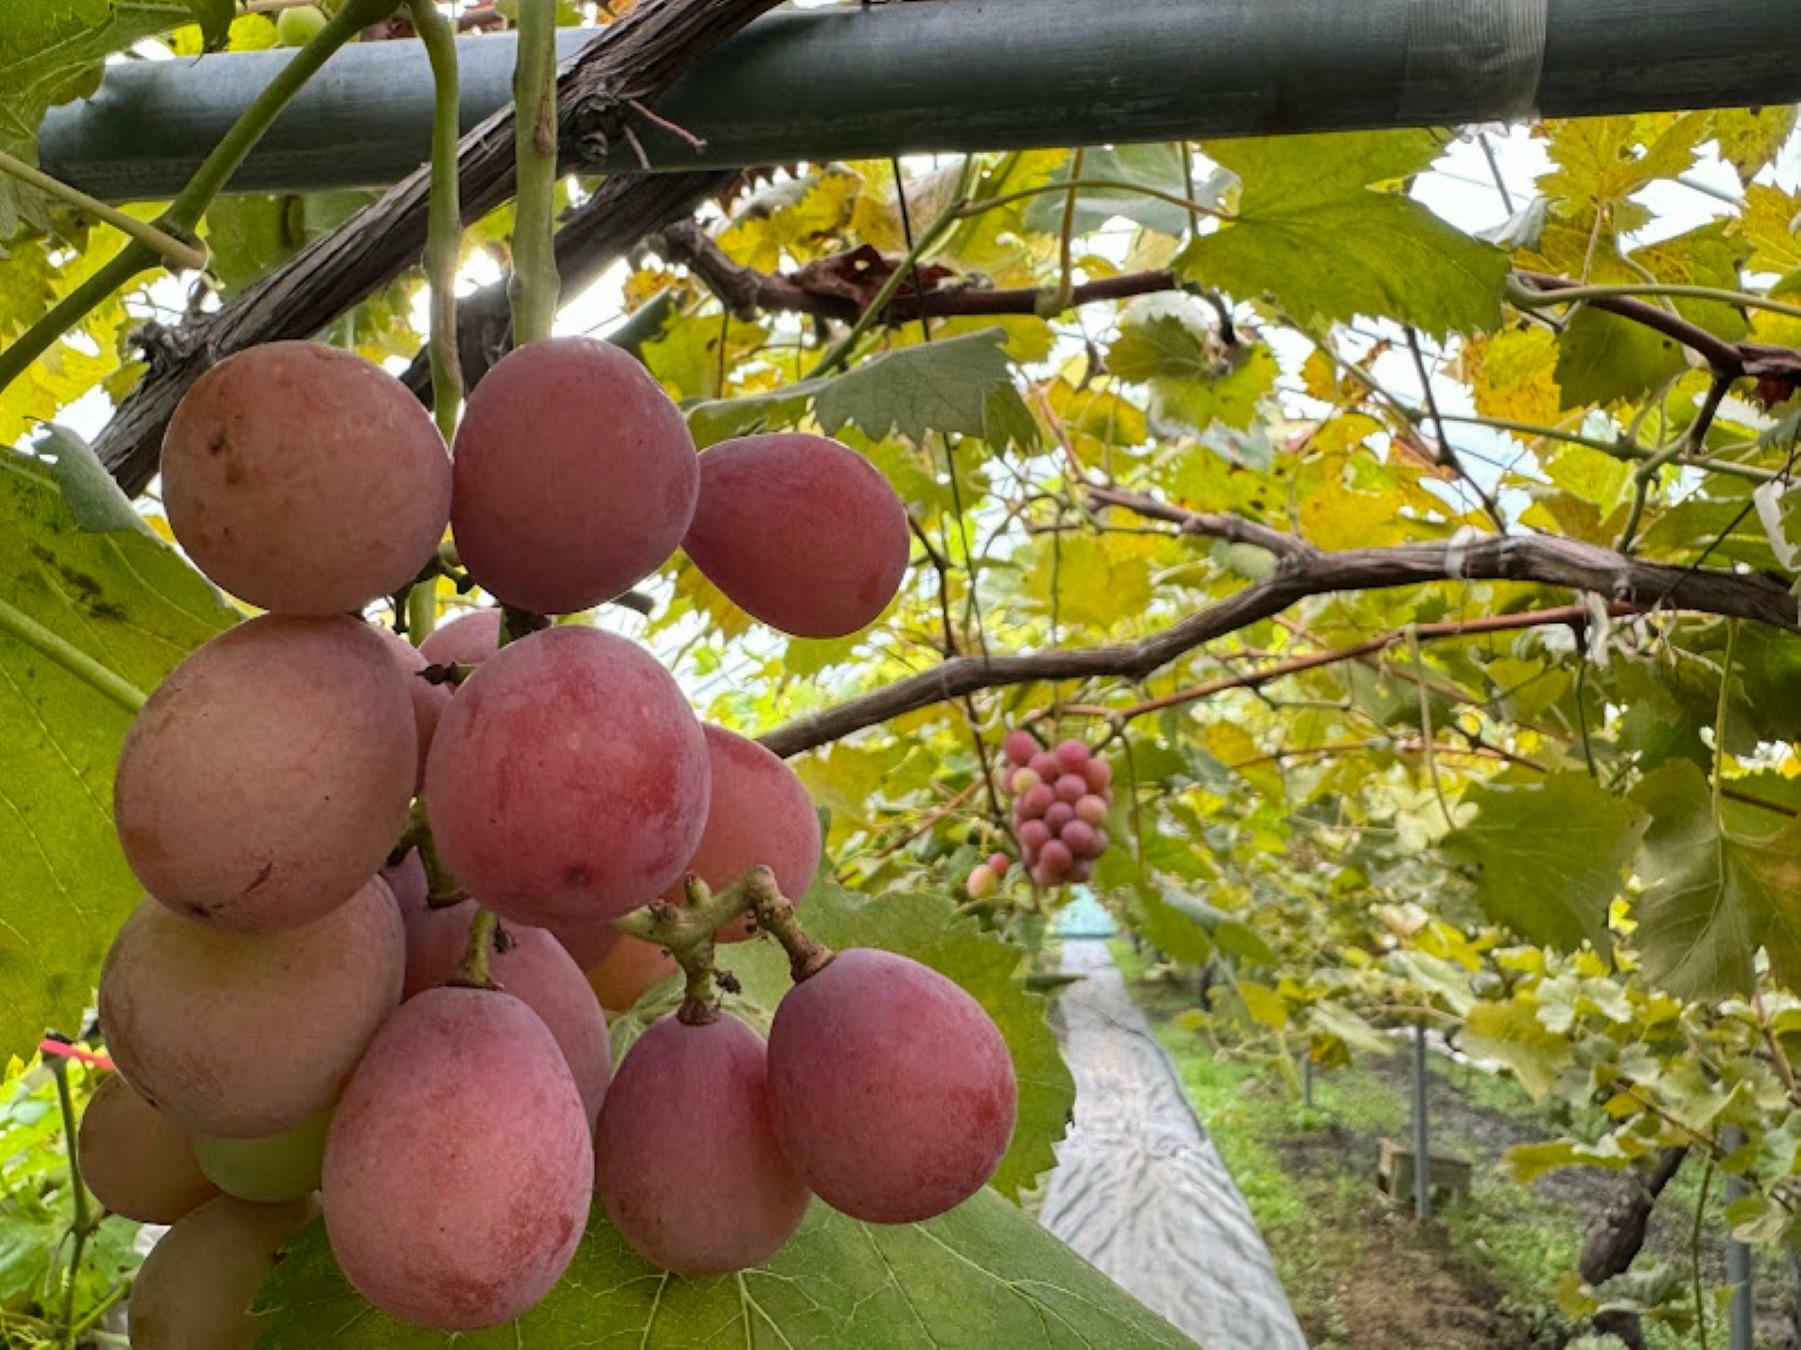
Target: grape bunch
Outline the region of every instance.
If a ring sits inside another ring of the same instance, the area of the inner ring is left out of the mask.
[[[552,338],[512,351],[472,393],[450,457],[430,418],[399,382],[353,354],[305,342],[272,343],[225,358],[196,383],[173,415],[163,450],[164,500],[178,542],[217,585],[262,611],[191,654],[148,699],[121,746],[113,806],[123,853],[147,894],[117,935],[100,976],[100,1025],[119,1072],[96,1091],[79,1139],[91,1188],[117,1213],[174,1226],[145,1264],[130,1301],[131,1336],[139,1350],[246,1346],[256,1331],[247,1306],[282,1244],[316,1213],[349,1282],[383,1311],[428,1328],[461,1332],[504,1323],[541,1300],[569,1265],[595,1199],[637,1252],[678,1274],[720,1274],[764,1260],[793,1233],[813,1196],[869,1222],[912,1222],[962,1203],[991,1177],[1011,1137],[1017,1090],[1005,1042],[978,1002],[946,977],[898,954],[816,946],[764,1037],[694,993],[634,1042],[613,1075],[606,1016],[678,969],[670,953],[617,930],[622,915],[701,915],[711,893],[773,895],[788,923],[821,861],[818,815],[797,776],[759,744],[698,720],[672,675],[633,641],[580,623],[542,624],[622,595],[683,549],[726,596],[790,634],[841,636],[874,621],[896,593],[909,556],[905,510],[879,471],[839,443],[803,433],[744,437],[697,455],[680,412],[637,361],[601,342]],[[504,607],[473,610],[414,648],[361,614],[433,573],[447,526],[461,567]],[[754,935],[741,909],[723,909],[693,953]]]
[[[1110,764],[1094,756],[1087,743],[1070,738],[1047,750],[1030,731],[1015,728],[1003,741],[1006,787],[1013,797],[1012,817],[1025,866],[1033,882],[1040,887],[1086,882],[1109,843],[1105,825],[1112,802]],[[986,863],[997,882],[1005,870],[1002,854]],[[969,890],[974,894],[977,877],[972,873]]]

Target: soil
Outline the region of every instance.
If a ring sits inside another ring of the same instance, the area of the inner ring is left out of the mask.
[[[1351,1166],[1368,1168],[1372,1190],[1357,1260],[1336,1283],[1330,1310],[1302,1318],[1310,1342],[1335,1340],[1358,1350],[1397,1350],[1401,1347],[1441,1347],[1445,1350],[1555,1350],[1591,1328],[1572,1324],[1553,1307],[1530,1308],[1513,1298],[1456,1246],[1439,1223],[1415,1224],[1409,1202],[1397,1204],[1376,1190],[1374,1172],[1379,1135],[1333,1124],[1303,1136],[1286,1138],[1278,1144],[1287,1171],[1296,1178],[1329,1182]],[[1434,1077],[1430,1101],[1432,1135],[1475,1165],[1478,1175],[1491,1174],[1508,1148],[1548,1137],[1548,1122],[1522,1119],[1471,1100],[1457,1085]],[[1530,1183],[1533,1192],[1568,1212],[1575,1224],[1605,1207],[1623,1183],[1620,1177],[1593,1169],[1571,1168],[1551,1172]],[[1756,1286],[1758,1346],[1795,1348],[1782,1287],[1765,1278]],[[1688,1262],[1689,1213],[1655,1212],[1643,1255]],[[1408,1091],[1407,1064],[1399,1058],[1363,1064],[1404,1098]],[[1702,1260],[1717,1271],[1723,1259],[1717,1232]]]

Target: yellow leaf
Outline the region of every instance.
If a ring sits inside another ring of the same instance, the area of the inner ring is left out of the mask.
[[[1107,534],[1097,536],[1067,534],[1040,536],[1034,543],[1034,565],[1030,580],[1031,592],[1048,611],[1055,590],[1059,619],[1066,624],[1105,630],[1142,612],[1152,599],[1151,561],[1161,546],[1157,539],[1141,535]]]
[[[1242,979],[1237,982],[1237,988],[1244,1002],[1248,1014],[1254,1022],[1278,1031],[1287,1029],[1289,1018],[1286,1002],[1277,992],[1262,984]]]
[[[1479,336],[1467,340],[1462,357],[1462,376],[1471,386],[1477,410],[1482,416],[1537,425],[1554,425],[1561,417],[1561,398],[1554,374],[1557,351],[1553,333],[1535,326],[1509,329],[1491,337]]]

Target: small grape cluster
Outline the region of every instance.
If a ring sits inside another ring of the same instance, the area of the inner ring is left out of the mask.
[[[282,1242],[317,1210],[343,1273],[378,1308],[445,1332],[476,1330],[513,1319],[541,1299],[569,1266],[596,1194],[631,1247],[678,1274],[721,1274],[760,1262],[791,1236],[813,1196],[869,1222],[913,1222],[962,1203],[991,1177],[1011,1138],[1017,1091],[1006,1043],[979,1003],[943,974],[888,951],[821,949],[792,920],[822,856],[817,813],[793,770],[759,744],[699,721],[672,675],[633,641],[588,625],[544,623],[620,596],[681,550],[730,598],[763,622],[800,636],[841,636],[872,622],[896,594],[909,555],[905,508],[879,471],[845,445],[805,434],[744,437],[697,455],[681,413],[639,363],[605,343],[557,338],[516,349],[475,388],[450,457],[431,419],[399,381],[352,354],[310,343],[275,343],[226,358],[198,381],[174,413],[163,451],[164,499],[177,540],[214,583],[264,610],[192,653],[149,698],[122,745],[113,811],[125,857],[148,894],[113,942],[98,988],[101,1028],[121,1074],[93,1099],[80,1139],[92,1189],[117,1213],[174,1226],[133,1287],[130,1334],[138,1350],[248,1343],[248,1302]],[[765,1040],[712,997],[712,945],[751,937],[747,909],[791,951],[797,977]],[[480,609],[416,648],[360,617],[366,605],[432,577],[448,524],[460,567],[510,610]],[[674,960],[619,927],[683,922],[687,999],[633,1043],[614,1078],[601,998],[673,974]]]
[[[1030,731],[1015,728],[1002,743],[1007,762],[1006,787],[1013,797],[1012,817],[1026,867],[1034,883],[1041,887],[1087,882],[1109,842],[1105,825],[1112,802],[1110,764],[1094,756],[1087,743],[1070,738],[1047,750]]]

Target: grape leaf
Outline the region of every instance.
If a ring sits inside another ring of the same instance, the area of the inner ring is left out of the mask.
[[[257,1350],[427,1350],[454,1345],[472,1350],[825,1350],[945,1350],[949,1347],[1043,1347],[1047,1350],[1105,1346],[1110,1350],[1152,1350],[1193,1345],[1002,1198],[986,1190],[958,1209],[926,1224],[888,1227],[860,1224],[816,1202],[795,1237],[764,1266],[721,1278],[685,1280],[656,1270],[631,1253],[597,1208],[567,1276],[540,1305],[515,1323],[478,1334],[450,1336],[403,1324],[369,1308],[336,1270],[321,1223],[306,1229],[259,1294],[258,1309],[267,1318]]]
[[[1273,354],[1263,344],[1224,346],[1210,327],[1197,302],[1187,295],[1144,297],[1128,308],[1107,358],[1108,369],[1122,380],[1147,383],[1152,393],[1150,421],[1168,434],[1204,431],[1216,421],[1243,431],[1253,425],[1259,400],[1273,389],[1280,368]]]
[[[1080,179],[1086,181],[1108,180],[1140,185],[1179,197],[1191,197],[1181,149],[1173,143],[1147,144],[1090,148],[1085,152]],[[1194,217],[1181,205],[1122,187],[1091,187],[1078,190],[1073,228],[1082,235],[1099,229],[1115,217],[1129,220],[1164,235],[1178,237],[1188,232]],[[1039,233],[1060,234],[1068,195],[1051,193],[1033,198],[1025,214],[1026,227]],[[1206,183],[1196,184],[1191,198],[1203,206],[1217,206],[1230,179],[1218,173]],[[1051,182],[1069,182],[1074,157],[1050,177]]]
[[[1611,952],[1607,913],[1644,830],[1644,819],[1625,802],[1608,794],[1583,772],[1562,772],[1534,784],[1477,784],[1464,793],[1463,802],[1478,807],[1476,819],[1441,842],[1450,855],[1476,869],[1478,898],[1489,916],[1539,945],[1571,950],[1586,940],[1605,956]]]
[[[1493,1060],[1507,1066],[1535,1102],[1545,1100],[1570,1054],[1568,1041],[1547,1031],[1537,1017],[1538,1001],[1531,992],[1521,991],[1505,1002],[1479,1004],[1469,1012],[1459,1042],[1460,1049],[1477,1060]]]
[[[1036,441],[1035,426],[1017,391],[1006,352],[1007,332],[1001,328],[990,328],[964,336],[885,353],[828,382],[815,396],[815,413],[828,433],[850,423],[878,440],[895,431],[918,444],[931,431],[975,437],[999,448],[1025,434],[1024,427],[1035,427],[1025,446]],[[997,419],[1004,434],[995,436]]]
[[[1675,759],[1650,774],[1632,791],[1631,800],[1651,816],[1637,869],[1648,885],[1635,907],[1645,977],[1674,994],[1689,998],[1712,998],[1751,991],[1755,948],[1773,920],[1787,920],[1772,936],[1773,949],[1786,979],[1796,976],[1793,959],[1801,947],[1786,938],[1795,931],[1793,895],[1801,884],[1801,823],[1792,823],[1773,835],[1758,837],[1735,834],[1716,814],[1705,774],[1691,761]]]
[[[201,28],[204,50],[215,52],[226,45],[237,9],[235,0],[183,0]]]
[[[1723,159],[1732,164],[1742,179],[1747,181],[1774,160],[1796,127],[1797,109],[1793,103],[1760,108],[1720,109],[1712,114],[1712,129]]]
[[[0,976],[0,1058],[29,1053],[48,1026],[73,1031],[90,997],[101,958],[118,925],[141,896],[114,838],[109,803],[114,762],[131,713],[19,634],[29,624],[136,687],[149,691],[193,648],[235,620],[201,576],[148,532],[132,527],[90,533],[80,528],[48,467],[18,454],[0,454],[0,723],[9,729],[0,769]]]
[[[1010,442],[1029,448],[1038,440],[1037,425],[1015,386],[1006,350],[1007,330],[996,326],[958,337],[902,348],[865,360],[848,372],[832,378],[803,380],[766,393],[725,400],[705,400],[688,409],[689,426],[701,447],[757,429],[796,425],[811,405],[821,428],[829,435],[850,424],[875,441],[897,432],[918,444],[932,431],[975,438],[999,449]]]
[[[1305,136],[1208,143],[1207,154],[1238,175],[1244,187],[1233,222],[1188,244],[1176,261],[1177,271],[1192,281],[1249,299],[1266,293],[1301,320],[1349,321],[1359,315],[1380,315],[1407,322],[1435,335],[1493,329],[1500,321],[1500,294],[1510,261],[1501,250],[1457,230],[1405,195],[1371,188],[1423,170],[1439,152],[1432,134],[1422,130]]]
[[[971,918],[960,917],[949,898],[922,893],[886,894],[871,898],[822,882],[811,888],[802,905],[801,918],[808,932],[830,947],[874,946],[912,957],[954,980],[979,1001],[994,1020],[1010,1049],[1019,1086],[1019,1113],[1013,1139],[992,1184],[1009,1198],[1017,1198],[1055,1164],[1053,1146],[1063,1135],[1074,1102],[1074,1086],[1047,1021],[1044,1000],[1024,989],[1019,949],[983,933]],[[733,972],[743,991],[725,1005],[765,1031],[783,993],[790,987],[786,960],[770,940],[722,948],[719,963]],[[613,1021],[614,1053],[619,1056],[646,1024],[674,1008],[680,994],[673,982],[645,998],[630,1014]],[[858,788],[851,795],[859,802],[870,794]]]
[[[145,37],[161,33],[185,21],[190,11],[180,0],[7,0],[4,23],[0,23],[0,149],[30,163],[37,163],[36,137],[40,122],[49,107],[89,95],[98,87],[103,59]],[[0,243],[13,238],[22,222],[41,230],[49,224],[49,203],[41,193],[0,174]]]

